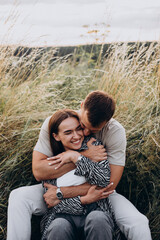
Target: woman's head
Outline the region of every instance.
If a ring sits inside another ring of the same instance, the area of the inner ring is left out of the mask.
[[[81,146],[82,142],[84,138],[82,129],[80,124],[78,115],[75,111],[68,109],[62,109],[64,110],[60,110],[53,114],[49,122],[49,126],[50,142],[53,153],[56,155],[66,150],[72,149],[73,150],[78,150]]]

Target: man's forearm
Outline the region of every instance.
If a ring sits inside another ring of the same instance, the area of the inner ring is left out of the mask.
[[[32,167],[33,173],[37,181],[47,180],[57,178],[74,169],[75,169],[75,165],[72,163],[68,163],[64,165],[60,168],[55,170],[56,164],[51,166],[48,163],[50,162],[47,160],[47,156],[37,151],[34,151],[33,154]]]
[[[86,195],[88,191],[91,186],[89,183],[84,183],[84,184],[76,186],[64,187],[60,187],[61,190],[63,194],[64,199],[65,198],[73,198],[79,196],[84,196]],[[111,177],[110,181],[113,182],[113,186],[112,184],[107,191],[110,191],[115,189],[122,175],[124,167],[123,166],[111,165],[110,164],[111,170]]]
[[[79,196],[85,196],[87,194],[88,190],[91,186],[89,183],[84,183],[84,184],[76,186],[64,187],[62,187],[60,188],[63,194],[63,197],[66,198],[71,198]]]
[[[48,163],[45,163],[46,160],[41,160],[43,161],[39,166],[37,169],[37,175],[36,179],[39,181],[53,179],[60,177],[66,173],[74,169],[75,169],[75,165],[71,163],[66,164],[61,167],[61,168],[56,170],[56,168],[55,170],[56,165],[52,166],[49,166]]]
[[[113,184],[111,188],[110,189],[110,190],[114,190],[117,186],[122,176],[124,168],[124,166],[122,166],[110,164],[111,174],[110,178],[110,182],[113,182]]]

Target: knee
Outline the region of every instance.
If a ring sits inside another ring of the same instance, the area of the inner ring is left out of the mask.
[[[112,234],[113,224],[111,218],[110,220],[110,216],[103,212],[99,211],[92,211],[86,218],[86,219],[84,227],[84,232],[86,239],[112,239]]]
[[[69,229],[70,225],[70,224],[66,219],[60,218],[56,218],[58,219],[53,220],[52,224],[49,226],[49,229],[51,229],[55,232],[57,232],[57,231],[61,233],[67,231]],[[61,226],[63,226],[63,229],[62,227],[60,232],[60,228]]]
[[[140,228],[143,226],[148,226],[149,224],[149,220],[148,219],[145,215],[141,214],[140,214],[138,218],[134,221],[134,225],[138,226]]]
[[[131,217],[133,218],[128,219],[128,223],[127,225],[131,227],[129,228],[136,228],[141,229],[142,227],[143,226],[149,225],[148,224],[149,222],[147,217],[144,215],[140,213],[136,216]]]
[[[107,215],[106,217],[105,214],[103,212],[99,211],[94,211],[90,213],[89,213],[86,218],[85,225],[90,225],[90,224],[95,227],[101,226],[105,224],[107,219]]]
[[[16,206],[24,200],[25,200],[25,192],[23,187],[19,187],[21,188],[18,188],[14,190],[12,190],[9,196],[8,203],[9,201],[9,206],[13,204],[14,204],[14,208]]]
[[[128,220],[123,226],[123,223],[120,227],[120,229],[125,233],[126,231],[128,238],[130,239],[130,238],[132,239],[131,237],[129,238],[129,236],[130,236],[134,235],[133,236],[137,235],[141,236],[141,234],[145,234],[145,230],[146,232],[149,227],[149,223],[148,225],[149,222],[146,216],[140,213],[136,216],[128,218]],[[140,239],[139,237],[136,239]]]
[[[53,220],[49,227],[48,226],[47,235],[47,239],[56,239],[54,240],[61,239],[68,239],[68,236],[71,236],[73,234],[72,231],[72,227],[70,223],[65,219],[61,218],[56,218],[58,219]]]
[[[130,220],[126,226],[127,227],[122,228],[122,232],[126,235],[127,239],[138,239],[136,240],[142,239],[151,240],[151,234],[149,226],[149,222],[146,216],[142,214],[139,214],[139,217],[135,218],[134,217],[130,223]]]

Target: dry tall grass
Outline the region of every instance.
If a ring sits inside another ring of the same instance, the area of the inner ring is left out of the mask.
[[[6,220],[7,202],[10,191],[15,188],[24,185],[29,185],[35,182],[31,172],[31,156],[33,147],[36,142],[41,125],[44,119],[56,110],[60,108],[69,107],[77,110],[81,101],[91,90],[100,89],[110,93],[116,100],[117,104],[117,108],[115,116],[124,126],[126,130],[128,142],[127,151],[127,162],[124,174],[118,189],[133,202],[141,212],[147,215],[150,221],[153,239],[158,240],[160,221],[160,202],[159,198],[160,182],[159,178],[160,174],[160,105],[159,97],[160,91],[160,57],[159,44],[150,44],[149,47],[137,43],[133,45],[123,44],[115,44],[111,45],[107,53],[107,58],[102,57],[103,49],[102,45],[98,60],[93,60],[92,52],[89,54],[82,50],[76,51],[71,56],[55,57],[55,52],[58,49],[50,49],[46,51],[43,49],[34,49],[28,54],[24,53],[14,57],[15,47],[1,47],[0,58],[0,124],[0,154],[1,158],[0,167],[0,186],[1,190],[0,195],[0,238],[5,240],[6,230]]]

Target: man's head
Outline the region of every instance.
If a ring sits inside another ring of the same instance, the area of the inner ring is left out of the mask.
[[[115,102],[111,96],[110,96],[106,93],[102,91],[94,91],[90,93],[89,93],[86,98],[84,102],[81,106],[81,122],[82,126],[84,129],[84,134],[86,135],[90,135],[88,134],[93,133],[97,132],[102,129],[105,124],[111,119],[114,113],[115,109]]]

